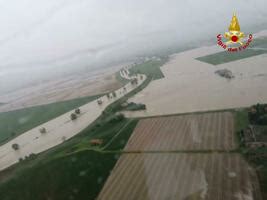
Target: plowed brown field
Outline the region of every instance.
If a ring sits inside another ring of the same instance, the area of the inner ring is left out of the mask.
[[[151,151],[155,150],[159,151],[166,150],[229,150],[234,149],[237,147],[234,136],[234,118],[232,113],[228,112],[218,112],[214,113],[198,114],[164,117],[152,118],[144,119],[139,122],[126,147],[126,150],[133,151]]]
[[[215,153],[204,154],[198,153],[172,153],[152,154],[132,154],[122,155],[104,186],[97,200],[192,200],[190,199],[199,200],[203,199],[208,200],[249,200],[253,199],[253,195],[260,194],[258,190],[258,182],[254,172],[243,159],[239,154]],[[260,199],[260,197],[255,196],[254,199]]]
[[[228,152],[237,147],[234,135],[234,118],[232,112],[216,112],[218,113],[195,114],[177,116],[152,118],[140,120],[125,148],[124,154],[120,158],[98,197],[98,200],[261,200],[261,193],[259,187],[258,180],[254,169],[250,167],[240,154]],[[221,153],[214,153],[219,149]],[[203,150],[210,150],[212,151],[201,152]]]

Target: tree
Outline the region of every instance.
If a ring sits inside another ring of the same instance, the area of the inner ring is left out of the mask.
[[[44,133],[48,132],[45,130],[47,129],[43,127],[39,129],[40,133],[44,134]]]
[[[17,143],[13,143],[15,144],[12,144],[12,148],[15,150],[19,150],[19,145]]]
[[[63,142],[67,139],[66,138],[65,136],[61,136],[63,137],[61,138]]]
[[[125,118],[124,114],[120,114],[122,113],[116,115],[116,119],[117,121],[121,121],[125,119]]]
[[[133,78],[132,80],[131,78],[131,84],[133,85],[138,84],[138,79],[137,78]]]
[[[77,119],[77,115],[74,113],[73,112],[70,116],[71,120],[76,120]]]
[[[115,99],[116,97],[117,96],[115,91],[113,91],[112,94]]]
[[[33,159],[37,158],[37,155],[33,153],[31,153],[28,158],[29,160],[33,160]]]
[[[78,109],[75,109],[75,114],[80,114],[81,113],[80,108],[76,108]]]
[[[125,116],[122,114],[115,114],[117,115],[113,115],[113,116],[109,118],[108,122],[111,123],[119,122],[125,119]]]
[[[100,99],[97,100],[98,105],[102,105],[103,101]]]
[[[267,114],[260,116],[257,121],[258,124],[261,125],[267,125]]]
[[[251,124],[255,124],[266,125],[267,123],[266,104],[255,104],[257,105],[253,105],[250,109],[248,113],[248,117]]]

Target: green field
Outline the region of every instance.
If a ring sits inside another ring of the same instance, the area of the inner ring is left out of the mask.
[[[248,116],[247,109],[241,109],[235,112],[235,130],[238,132],[242,130],[243,128],[243,130],[249,125],[249,121]]]
[[[201,57],[196,58],[197,60],[208,63],[213,65],[217,65],[230,62],[239,60],[255,56],[267,53],[267,50],[261,49],[256,49],[259,48],[267,48],[267,38],[264,38],[260,39],[254,39],[248,48],[248,49],[238,52],[233,53],[225,51],[209,55]],[[249,49],[251,48],[256,48],[254,49]]]
[[[105,145],[103,150],[108,151],[118,151],[123,150],[123,149],[131,135],[139,120],[138,119],[134,119],[127,123],[129,123],[119,132],[118,130],[117,135],[113,135],[115,136]]]
[[[138,64],[134,66],[129,69],[130,74],[129,75],[131,76],[137,74],[144,74],[147,76],[151,77],[152,80],[160,79],[164,77],[164,76],[160,68],[162,65],[166,63],[168,59],[165,57],[164,57],[160,59],[162,60],[152,60],[145,62],[141,64]],[[119,72],[117,72],[116,75],[116,79],[123,84],[126,84],[130,82],[128,79],[123,79],[125,78],[121,77]]]
[[[152,78],[148,78],[143,84],[119,100],[108,106],[102,114],[97,120],[76,136],[60,145],[29,159],[24,160],[5,170],[0,172],[0,200],[15,200],[19,199],[32,200],[55,199],[60,200],[72,199],[85,200],[92,200],[96,198],[109,174],[113,168],[123,149],[135,127],[139,119],[127,119],[119,117],[115,114],[120,108],[120,104],[125,101],[131,96],[141,90],[149,84]],[[93,146],[89,143],[91,139],[102,139],[103,143],[99,146]]]
[[[116,162],[117,154],[103,154],[92,151],[90,152],[82,152],[66,157],[54,160],[41,164],[36,165],[24,170],[17,174],[17,176],[11,179],[4,184],[0,186],[0,200],[43,200],[47,199],[66,200],[66,199],[93,200],[101,189],[103,184],[108,176],[110,171]]]
[[[161,60],[151,60],[146,62],[142,64],[136,65],[129,69],[131,75],[139,73],[144,74],[147,76],[153,77],[152,78],[152,80],[160,79],[164,77],[164,76],[160,68],[163,64],[167,62],[167,58],[161,58]]]
[[[120,155],[120,150],[123,149],[138,121],[139,120],[124,119],[115,122],[105,121],[100,126],[95,124],[86,130],[74,140],[68,142],[61,146],[57,147],[48,153],[38,155],[35,160],[23,161],[15,166],[13,171],[7,170],[0,173],[1,182],[0,187],[0,200],[15,200],[19,199],[32,200],[53,199],[62,200],[70,199],[89,200],[95,199],[102,187]],[[89,142],[93,138],[103,139],[104,142],[102,146],[98,147],[91,146]]]
[[[39,125],[48,121],[65,113],[80,106],[98,98],[101,94],[96,96],[86,97],[60,102],[54,103],[38,106],[17,110],[8,112],[0,113],[0,144],[4,143],[12,138],[17,136],[24,132],[29,130]]]

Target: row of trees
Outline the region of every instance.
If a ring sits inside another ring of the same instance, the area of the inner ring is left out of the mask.
[[[133,78],[132,80],[131,78],[131,84],[133,85],[137,85],[138,83],[138,79],[137,78]]]
[[[70,116],[71,120],[76,120],[78,115],[81,113],[80,108],[76,108],[78,109],[75,109],[74,113],[70,113],[72,114]]]
[[[23,158],[19,158],[19,162],[26,161],[28,161],[33,160],[37,158],[37,155],[33,153],[32,152],[29,156],[25,156],[24,160]]]
[[[73,112],[70,116],[71,120],[73,120],[77,119],[77,115],[79,115],[81,113],[80,108],[76,108],[78,109],[75,109],[74,114]],[[20,148],[19,144],[15,143],[13,145],[12,143],[12,148],[16,151],[20,149]],[[39,131],[42,135],[43,134],[47,133],[47,131],[45,127],[43,127],[39,129]]]
[[[127,103],[124,107],[125,110],[133,111],[142,110],[146,110],[146,105],[144,104],[131,102],[129,103]]]
[[[81,112],[80,108],[76,108],[78,109],[75,109],[74,113],[71,113],[70,118],[73,121],[77,119]],[[108,93],[107,96],[108,99],[115,98],[117,97],[117,95],[115,91],[111,92],[113,93]],[[121,120],[125,117],[122,115],[117,115],[110,121],[117,120]],[[20,147],[19,144],[15,143],[11,145],[14,150],[19,150]],[[133,78],[132,80],[131,78],[131,84],[134,85],[138,84],[138,80],[137,78]],[[146,109],[145,105],[137,104],[139,105],[135,105],[137,108],[137,110],[142,109]],[[45,127],[43,127],[39,129],[40,133],[44,134],[48,132],[47,131]],[[100,105],[104,102],[100,99],[96,102]],[[126,87],[123,87],[123,91],[125,92],[126,91]],[[141,74],[141,79],[142,81],[143,77]]]
[[[108,99],[116,98],[117,96],[116,92],[114,91],[110,93],[107,93],[106,95]]]

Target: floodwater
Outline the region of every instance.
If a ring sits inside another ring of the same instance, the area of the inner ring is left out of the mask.
[[[6,103],[0,107],[0,112],[4,112],[29,107],[51,103],[82,97],[89,96],[106,93],[106,92],[118,89],[123,85],[119,82],[118,82],[115,76],[115,72],[129,63],[123,63],[123,64],[112,66],[107,69],[99,69],[92,72],[79,72],[68,75],[62,75],[58,77],[51,77],[46,79],[42,79],[38,81],[34,81],[30,83],[15,90],[8,92],[2,92],[0,87],[0,103]]]
[[[221,109],[245,107],[254,104],[267,102],[267,93],[265,92],[267,83],[267,55],[265,54],[243,59],[236,61],[215,66],[213,65],[196,60],[195,58],[219,52],[221,49],[217,46],[203,47],[173,55],[168,63],[160,68],[164,74],[165,78],[158,80],[152,81],[147,88],[129,100],[134,102],[146,104],[148,110],[136,112],[124,112],[128,116],[149,116],[189,112],[213,110]],[[225,68],[231,70],[235,78],[230,80],[213,73],[217,70]]]

